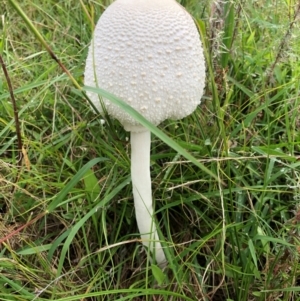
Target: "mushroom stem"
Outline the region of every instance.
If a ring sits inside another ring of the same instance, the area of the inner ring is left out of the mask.
[[[150,158],[151,136],[151,132],[145,129],[143,132],[131,132],[131,175],[132,179],[133,193],[136,217],[138,227],[141,234],[142,242],[148,249],[155,258],[158,265],[162,267],[166,264],[166,258],[159,240],[158,234],[156,228],[155,220],[153,216],[152,195],[150,169]]]

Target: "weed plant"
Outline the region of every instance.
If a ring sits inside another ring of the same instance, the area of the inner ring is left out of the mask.
[[[75,79],[82,87],[84,63],[94,24],[110,1],[64,0],[19,0],[21,9],[53,52],[74,77],[72,81],[52,58],[10,0],[2,0],[0,4],[0,52],[10,77],[17,103],[23,147],[23,161],[19,162],[15,118],[7,80],[0,72],[0,300],[18,301],[23,300],[166,300],[289,301],[300,300],[300,203],[300,87],[299,0],[208,1],[182,0],[181,4],[196,18],[203,41],[207,63],[207,88],[201,104],[194,114],[180,121],[167,121],[158,127],[171,141],[168,145],[165,136],[153,135],[151,166],[155,207],[169,264],[163,273],[155,264],[150,264],[140,242],[135,219],[130,179],[129,136],[116,120],[94,114],[85,98],[74,84]],[[199,162],[217,176],[217,180],[201,170],[195,163]],[[177,151],[181,146],[195,158],[190,161]],[[151,125],[152,132],[160,134]]]

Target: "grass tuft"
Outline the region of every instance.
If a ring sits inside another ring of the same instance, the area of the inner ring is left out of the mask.
[[[158,129],[147,123],[153,133],[151,168],[156,213],[165,242],[166,255],[170,263],[164,272],[147,262],[147,255],[141,246],[135,219],[130,181],[129,134],[114,120],[94,114],[78,88],[84,84],[82,77],[88,44],[96,21],[110,1],[46,1],[29,0],[19,1],[20,10],[10,4],[17,1],[5,0],[0,3],[0,52],[10,77],[18,109],[24,157],[22,165],[18,166],[18,147],[13,107],[6,78],[0,72],[0,300],[19,300],[184,300],[295,301],[300,299],[300,234],[299,230],[300,214],[300,141],[299,128],[300,88],[299,1],[268,0],[248,1],[206,1],[185,0],[179,1],[195,18],[203,41],[208,68],[206,93],[199,108],[194,114],[182,120],[164,122]],[[73,77],[67,76],[46,49],[46,44]],[[22,18],[20,11],[24,13],[44,42],[40,39]]]

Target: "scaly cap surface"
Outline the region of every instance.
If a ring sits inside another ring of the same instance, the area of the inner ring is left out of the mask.
[[[197,29],[192,18],[183,7],[173,0],[117,0],[104,11],[96,26],[93,39],[89,48],[85,71],[85,85],[90,86],[97,86],[112,93],[125,101],[150,121],[156,125],[169,118],[174,119],[180,119],[192,113],[200,103],[205,83],[205,65],[202,47]],[[109,114],[120,121],[127,131],[139,131],[143,128],[130,116],[108,100],[104,99],[104,103]],[[87,93],[97,108],[103,111],[97,94],[91,93]]]

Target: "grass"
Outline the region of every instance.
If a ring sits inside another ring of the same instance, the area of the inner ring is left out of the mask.
[[[160,131],[149,125],[154,132],[152,146],[151,168],[156,211],[170,263],[164,274],[157,266],[147,263],[147,254],[142,250],[135,221],[129,171],[130,167],[128,135],[117,122],[106,117],[106,124],[102,124],[101,117],[93,114],[87,102],[29,29],[8,0],[0,3],[1,18],[0,51],[8,70],[17,100],[24,151],[23,165],[18,168],[18,152],[13,110],[5,76],[0,74],[0,300],[224,300],[245,301],[300,300],[299,226],[300,218],[300,160],[299,110],[300,104],[299,23],[295,22],[295,14],[299,17],[298,1],[230,1],[214,10],[209,1],[186,0],[181,2],[199,22],[208,64],[207,88],[200,107],[194,114],[180,121],[168,121],[159,126]],[[48,1],[26,0],[19,3],[22,9],[54,52],[78,82],[83,85],[82,74],[93,25],[110,1]],[[182,148],[196,159],[193,163],[177,152]],[[199,167],[199,162],[218,177],[218,181]]]

